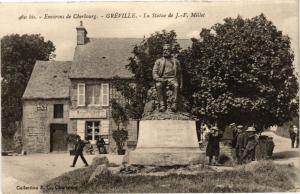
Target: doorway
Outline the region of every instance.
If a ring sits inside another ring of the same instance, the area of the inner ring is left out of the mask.
[[[67,143],[66,139],[67,133],[67,124],[51,124],[50,127],[50,152],[57,151],[67,151]]]

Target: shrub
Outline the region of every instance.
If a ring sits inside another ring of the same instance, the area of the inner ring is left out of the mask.
[[[118,148],[118,150],[123,150],[124,145],[126,141],[128,138],[128,131],[127,131],[123,129],[119,130],[117,130],[113,131],[112,136],[116,143]]]

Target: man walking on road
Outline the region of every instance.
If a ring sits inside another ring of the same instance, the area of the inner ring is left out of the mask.
[[[74,156],[73,165],[72,163],[71,167],[75,167],[78,157],[79,156],[80,156],[82,160],[85,164],[85,166],[88,166],[88,164],[86,160],[83,155],[83,149],[86,143],[85,142],[81,140],[80,136],[78,134],[77,139],[77,141],[75,145],[75,158]]]
[[[299,146],[299,130],[296,125],[293,125],[290,129],[289,134],[290,132],[291,146],[293,148],[294,148],[295,140],[296,142],[296,148],[300,147]]]

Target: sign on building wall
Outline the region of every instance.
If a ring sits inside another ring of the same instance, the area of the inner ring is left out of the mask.
[[[38,111],[47,111],[47,105],[45,104],[37,104],[36,109]]]
[[[88,110],[84,109],[82,110],[70,110],[69,114],[69,118],[89,118],[87,119],[96,118],[105,118],[107,117],[106,110]]]

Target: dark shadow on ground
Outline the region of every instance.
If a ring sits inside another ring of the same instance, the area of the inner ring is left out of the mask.
[[[299,151],[299,150],[295,148],[295,151],[286,151],[278,152],[273,154],[273,159],[278,159],[291,158],[298,157],[300,156]]]

